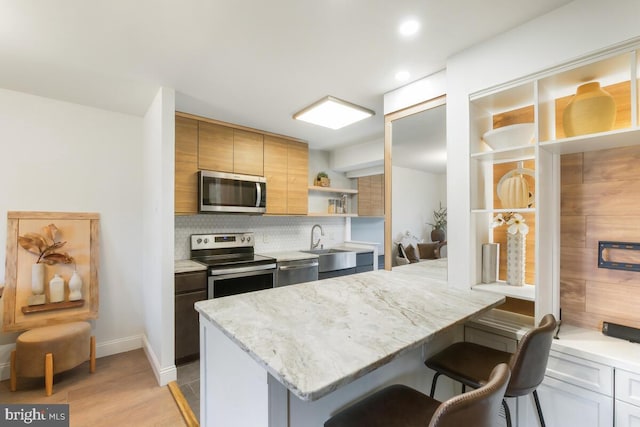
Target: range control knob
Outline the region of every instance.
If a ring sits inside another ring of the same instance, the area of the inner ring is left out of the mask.
[[[209,242],[208,238],[205,238],[204,241],[205,245],[206,244]]]
[[[247,236],[246,240],[247,238],[247,242],[250,242],[251,240],[251,236]]]
[[[244,242],[245,241],[245,237],[243,235],[241,238],[241,242]]]
[[[196,241],[198,245],[199,244],[202,243],[202,239],[200,238],[199,237]]]

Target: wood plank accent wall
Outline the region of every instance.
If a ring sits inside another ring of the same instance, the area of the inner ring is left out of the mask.
[[[565,155],[561,156],[561,229],[560,294],[563,322],[599,331],[603,320],[640,328],[640,273],[597,268],[598,242],[602,240],[633,242],[640,242],[640,169],[637,165],[640,160],[640,146]]]

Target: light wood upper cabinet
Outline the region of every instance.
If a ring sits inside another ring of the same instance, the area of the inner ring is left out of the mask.
[[[287,171],[288,163],[288,148],[289,142],[283,139],[269,136],[264,136],[264,173],[267,183],[267,195],[266,214],[287,214],[287,187],[288,175]]]
[[[263,134],[237,129],[233,129],[233,172],[235,173],[262,176],[264,175],[263,163],[264,159],[263,152]]]
[[[179,214],[193,214],[197,213],[197,192],[198,150],[198,121],[196,120],[176,116],[175,123],[175,212]]]
[[[307,215],[308,211],[308,145],[304,143],[298,142],[290,141],[288,147],[288,159],[287,204],[287,214]]]
[[[264,171],[267,182],[267,214],[277,214],[306,215],[308,208],[308,148],[307,144],[273,136],[265,135],[264,140]]]
[[[287,138],[265,133],[248,128],[177,112],[175,118],[175,214],[198,214],[198,192],[197,171],[206,170],[260,176],[264,176],[267,181],[267,214],[294,215],[308,215],[308,147],[306,143]]]
[[[358,216],[384,216],[384,177],[383,173],[378,175],[375,175],[358,178]]]
[[[198,138],[198,169],[226,172],[234,172],[234,129],[224,126],[207,122],[199,121]]]

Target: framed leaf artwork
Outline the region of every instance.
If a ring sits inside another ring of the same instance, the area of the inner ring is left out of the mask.
[[[99,302],[98,292],[99,228],[99,213],[32,212],[9,211],[7,218],[7,239],[3,328],[5,332],[22,330],[72,321],[97,318]]]

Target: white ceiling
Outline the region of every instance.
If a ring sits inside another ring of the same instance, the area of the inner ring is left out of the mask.
[[[568,0],[166,0],[48,0],[0,0],[0,87],[138,115],[144,114],[160,85],[176,89],[176,109],[307,140],[315,150],[379,139],[383,134],[383,94],[402,85],[393,78],[398,69],[407,69],[415,80],[443,69],[450,55],[565,4]],[[292,119],[293,113],[326,95],[332,95],[377,111],[374,117],[337,131],[322,128]],[[416,18],[422,23],[418,34],[408,39],[400,37],[397,30],[401,22],[408,17]]]

